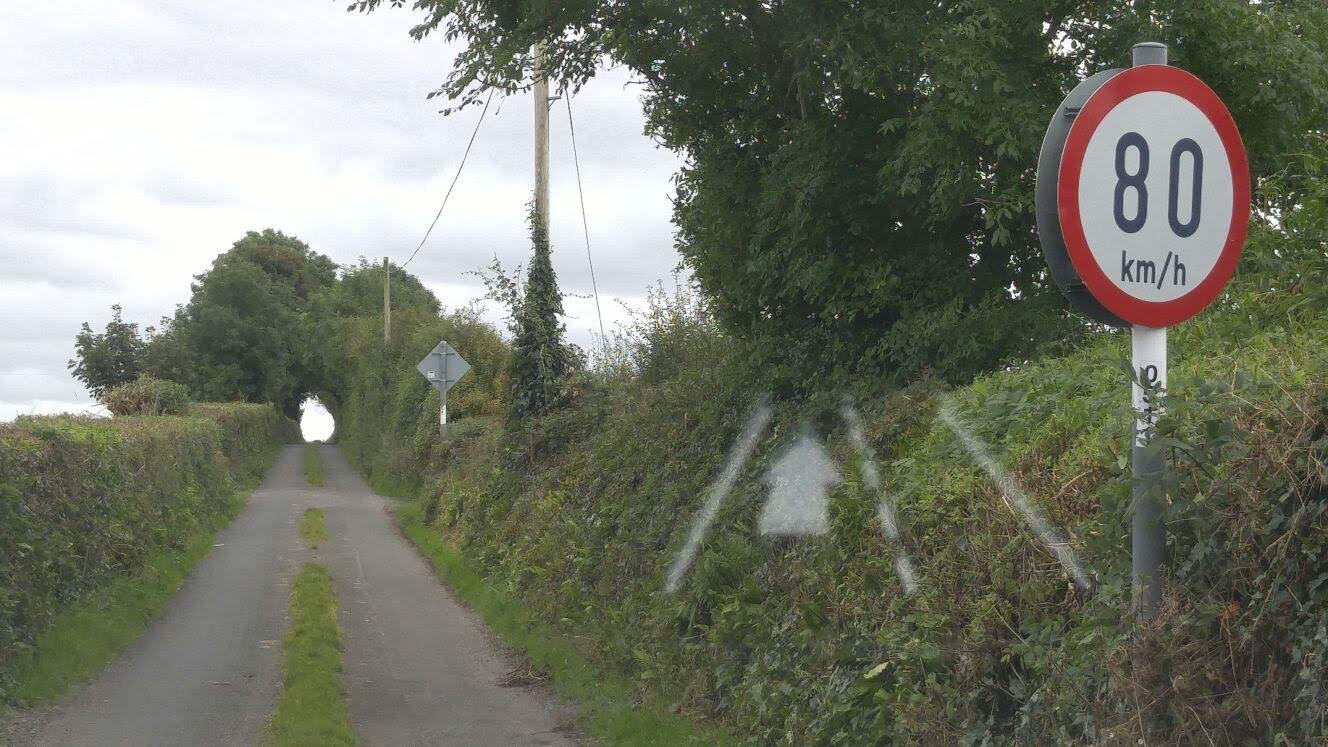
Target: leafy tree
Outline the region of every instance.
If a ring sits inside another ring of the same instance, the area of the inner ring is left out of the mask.
[[[567,381],[577,364],[575,351],[563,342],[564,326],[558,317],[564,313],[561,296],[551,261],[551,252],[545,226],[532,209],[529,216],[533,254],[520,303],[513,311],[515,335],[509,369],[509,415],[516,420],[542,416],[565,401]]]
[[[628,66],[643,82],[648,133],[685,157],[674,204],[679,248],[717,316],[731,332],[768,342],[791,367],[850,365],[910,375],[934,363],[958,379],[1030,350],[1030,342],[1073,332],[1040,257],[1034,229],[1034,162],[1047,121],[1063,94],[1090,72],[1128,64],[1131,44],[1151,39],[1171,44],[1173,61],[1207,80],[1230,105],[1245,138],[1259,184],[1328,120],[1328,7],[1320,0],[1147,0],[1125,4],[1116,0],[866,0],[850,3],[732,0],[639,0],[635,2],[530,3],[513,0],[415,0],[425,17],[411,32],[417,39],[438,30],[467,42],[439,93],[472,104],[488,86],[508,91],[528,87],[534,76],[531,45],[548,42],[548,74],[573,91],[592,76],[603,58]],[[368,12],[385,0],[358,0],[350,8]],[[956,333],[970,349],[949,353]],[[940,350],[945,358],[918,357],[919,350]],[[1262,207],[1274,198],[1260,191]]]
[[[415,350],[403,350],[411,318],[437,318],[440,312],[440,304],[436,296],[413,275],[394,265],[390,267],[392,277],[393,343],[391,351],[382,350],[382,307],[384,274],[381,265],[361,257],[357,264],[344,267],[338,280],[310,297],[307,309],[313,324],[313,334],[318,343],[312,353],[318,373],[310,382],[311,389],[332,412],[337,412],[345,395],[356,388],[355,377],[367,355],[380,362],[398,354],[414,356]],[[412,366],[415,361],[401,362]]]
[[[176,382],[191,387],[195,377],[195,366],[184,331],[186,324],[183,307],[178,306],[174,317],[162,317],[158,326],[148,326],[145,330],[145,343],[142,368],[145,375],[150,375],[156,378]]]
[[[288,416],[298,419],[301,402],[318,387],[321,365],[308,298],[336,281],[336,266],[330,259],[310,250],[302,241],[270,229],[260,233],[250,232],[215,260],[211,269],[197,277],[190,302],[178,314],[168,333],[182,335],[193,377],[191,384],[198,399],[243,400],[277,403]]]
[[[196,368],[196,392],[199,399],[265,401],[280,403],[288,414],[292,413],[290,402],[296,397],[297,381],[293,371],[298,349],[304,344],[292,290],[276,283],[258,267],[242,257],[228,253],[218,257],[209,271],[199,276],[186,309],[185,328],[192,362]]]
[[[273,229],[266,229],[261,232],[250,231],[232,246],[231,253],[244,258],[262,270],[273,280],[290,287],[299,299],[308,299],[312,293],[335,282],[337,266],[331,259],[310,249],[304,242]]]
[[[356,264],[345,266],[338,280],[334,283],[325,285],[322,292],[311,297],[310,309],[320,319],[333,319],[345,317],[378,315],[381,321],[384,273],[381,265],[361,257]],[[390,270],[392,279],[391,298],[393,310],[418,309],[436,314],[440,312],[440,304],[436,296],[413,275],[392,264]]]
[[[108,390],[137,379],[142,368],[144,341],[140,338],[137,324],[124,322],[122,318],[122,308],[118,303],[112,306],[113,316],[103,333],[94,333],[88,323],[84,322],[75,340],[76,358],[67,363],[74,377],[83,383],[90,393],[99,398]]]

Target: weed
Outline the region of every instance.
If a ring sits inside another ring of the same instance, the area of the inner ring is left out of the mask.
[[[309,485],[317,487],[325,487],[325,474],[320,450],[318,444],[310,443],[306,447],[304,455],[304,472]]]
[[[351,726],[349,713],[343,695],[341,676],[344,664],[340,629],[337,618],[338,606],[331,575],[325,566],[307,562],[294,582],[291,600],[291,624],[282,643],[284,683],[269,728],[270,742],[277,747],[317,745],[356,745],[360,741]]]
[[[299,529],[299,536],[308,543],[315,543],[321,541],[326,541],[329,537],[326,524],[326,519],[324,511],[318,508],[311,508],[304,511]]]

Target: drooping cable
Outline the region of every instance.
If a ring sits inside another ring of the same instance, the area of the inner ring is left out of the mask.
[[[564,98],[567,110],[578,190],[583,226],[587,256],[596,308],[598,323],[601,335],[601,347],[607,351],[607,338],[604,331],[603,320],[592,257],[588,228],[588,223],[581,176],[574,124],[571,106],[570,91]]]
[[[438,222],[447,203],[458,181],[488,110],[495,90],[491,88],[480,117],[477,121],[457,170],[434,218],[419,244],[405,262],[400,265],[401,270],[405,268],[415,257],[424,245],[432,231]]]

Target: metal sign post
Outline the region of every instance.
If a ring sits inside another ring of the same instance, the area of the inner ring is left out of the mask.
[[[440,393],[440,424],[439,431],[440,439],[444,437],[447,420],[447,407],[446,398],[448,390],[470,369],[469,364],[445,341],[440,341],[436,347],[417,364],[416,368]]]
[[[1155,443],[1150,443],[1149,430],[1161,414],[1157,399],[1162,396],[1166,383],[1167,357],[1167,329],[1133,325],[1132,330],[1132,367],[1135,374],[1132,384],[1132,400],[1136,415],[1132,445],[1132,570],[1133,606],[1143,617],[1148,617],[1158,609],[1162,600],[1162,579],[1166,547],[1165,528],[1161,519],[1163,484],[1166,468],[1165,452]]]
[[[1195,76],[1167,65],[1167,46],[1146,42],[1135,46],[1130,70],[1109,70],[1087,79],[1069,94],[1050,123],[1039,158],[1036,203],[1040,238],[1051,273],[1076,309],[1103,323],[1132,329],[1132,401],[1137,416],[1132,436],[1133,514],[1132,565],[1134,610],[1145,620],[1160,609],[1166,546],[1162,514],[1166,454],[1148,435],[1160,414],[1157,398],[1167,385],[1167,328],[1197,314],[1219,295],[1236,267],[1249,225],[1250,183],[1246,153],[1232,117],[1217,95]]]

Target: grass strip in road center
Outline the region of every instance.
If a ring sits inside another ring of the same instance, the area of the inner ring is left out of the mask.
[[[326,541],[329,537],[326,524],[326,519],[324,511],[318,508],[310,508],[304,512],[299,529],[299,536],[304,540],[312,544],[321,541]]]
[[[324,469],[318,444],[311,443],[306,446],[304,457],[304,472],[309,485],[319,487],[325,486],[325,478]]]
[[[318,745],[356,745],[360,741],[351,726],[349,713],[343,695],[341,676],[344,664],[341,635],[337,617],[338,607],[331,574],[325,566],[313,562],[305,564],[295,581],[290,602],[291,622],[282,643],[284,679],[276,710],[269,727],[270,744],[276,747]]]

